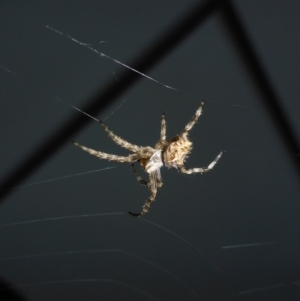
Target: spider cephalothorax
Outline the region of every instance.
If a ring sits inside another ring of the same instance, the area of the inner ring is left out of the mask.
[[[160,149],[158,150],[154,150],[154,151],[151,155],[151,156],[144,158],[140,158],[142,159],[138,160],[142,168],[148,173],[154,172],[154,171],[159,169],[163,166],[162,157],[162,150]]]
[[[211,170],[218,161],[222,155],[222,151],[207,167],[201,168],[194,168],[186,170],[184,166],[185,159],[186,159],[192,148],[192,143],[188,138],[188,133],[196,123],[202,112],[204,102],[202,102],[192,119],[185,127],[182,133],[169,140],[166,140],[166,126],[165,115],[162,113],[161,124],[160,140],[155,144],[154,148],[148,146],[143,147],[132,144],[117,136],[112,132],[101,122],[100,123],[104,130],[113,141],[119,145],[131,151],[132,154],[125,156],[119,156],[105,153],[88,148],[74,141],[72,141],[74,145],[89,153],[102,159],[113,161],[131,163],[135,175],[140,184],[147,186],[151,192],[151,195],[144,205],[142,210],[139,214],[130,212],[129,213],[134,216],[142,216],[146,214],[152,203],[155,199],[157,193],[157,189],[162,186],[162,181],[160,169],[163,165],[169,168],[173,167],[186,174],[199,173],[203,173]],[[149,175],[149,182],[143,180],[136,171],[133,163],[137,161],[141,166]]]

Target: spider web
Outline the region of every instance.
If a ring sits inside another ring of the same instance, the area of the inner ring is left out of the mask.
[[[28,187],[17,190],[2,208],[0,230],[2,245],[0,260],[1,277],[30,300],[92,300],[96,299],[167,300],[173,299],[196,300],[235,300],[236,296],[264,300],[286,297],[287,291],[295,297],[299,297],[299,274],[287,258],[295,258],[295,246],[299,245],[295,230],[299,224],[297,215],[299,191],[294,175],[289,169],[280,145],[260,108],[258,99],[241,70],[234,54],[225,40],[219,21],[214,19],[209,21],[150,74],[142,75],[143,81],[124,95],[101,116],[91,116],[96,120],[75,139],[86,145],[114,154],[127,154],[106,136],[96,122],[101,117],[114,132],[133,143],[151,146],[158,140],[161,110],[166,112],[168,137],[175,135],[190,120],[203,97],[206,102],[204,114],[191,133],[194,149],[186,164],[190,167],[206,166],[220,150],[226,150],[225,155],[213,171],[203,176],[185,177],[172,170],[162,170],[164,185],[158,192],[157,199],[146,218],[136,220],[124,213],[130,210],[138,212],[150,192],[138,185],[128,166],[95,159],[77,150],[70,143],[27,182]],[[142,11],[156,13],[157,26],[146,15],[138,16],[137,11],[142,8],[135,2],[133,13],[118,2],[115,7],[88,7],[89,23],[84,24],[85,13],[79,2],[73,5],[75,22],[66,25],[54,21],[53,17],[63,13],[59,9],[51,18],[38,5],[37,10],[44,18],[42,22],[28,16],[29,11],[19,12],[26,25],[19,36],[15,18],[7,22],[11,39],[4,44],[10,50],[17,41],[24,55],[19,58],[19,50],[12,51],[12,59],[2,64],[2,79],[7,102],[2,108],[6,146],[2,146],[5,161],[3,169],[35,146],[58,124],[81,107],[80,100],[104,83],[109,75],[118,82],[118,73],[137,51],[185,8],[166,4],[158,10],[158,4],[150,4]],[[83,44],[87,41],[98,41],[99,37],[108,41],[104,44]],[[64,35],[58,35],[44,27],[47,24]],[[109,59],[87,49],[88,47],[105,54]],[[8,16],[12,17],[15,8],[7,8]],[[129,20],[134,17],[142,28],[138,29],[135,23]],[[102,29],[104,21],[108,22],[106,31]],[[284,262],[283,266],[277,266],[277,262]],[[123,22],[115,16],[123,16]],[[68,39],[68,35],[80,43]],[[289,199],[284,198],[289,190]]]

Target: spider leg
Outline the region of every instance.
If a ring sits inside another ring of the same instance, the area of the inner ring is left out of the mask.
[[[142,179],[142,178],[138,173],[135,168],[133,162],[131,165],[132,167],[132,171],[133,169],[134,175],[135,175],[137,180],[140,184],[144,186],[149,187],[149,182],[146,181]]]
[[[98,151],[92,149],[84,146],[72,140],[70,141],[76,146],[89,153],[90,154],[95,156],[101,159],[103,159],[111,161],[115,161],[123,163],[126,162],[131,163],[137,160],[138,158],[136,154],[132,154],[128,156],[119,156]]]
[[[216,158],[206,167],[202,168],[194,168],[186,170],[184,166],[178,166],[179,171],[186,174],[201,173],[207,172],[213,168],[221,157],[223,153],[224,152],[220,152]]]
[[[166,121],[164,112],[162,112],[161,121],[161,127],[160,140],[161,142],[165,142],[166,140]]]
[[[127,141],[116,135],[111,131],[108,128],[101,120],[100,123],[100,124],[104,130],[108,135],[114,142],[122,147],[127,149],[131,151],[136,153],[137,152],[140,150],[140,147],[136,145],[132,144]]]
[[[142,209],[141,213],[138,214],[130,212],[128,213],[134,216],[138,216],[141,217],[148,213],[148,211],[151,205],[155,200],[156,195],[156,191],[152,191],[152,194],[151,195],[144,205]]]
[[[155,200],[155,199],[157,192],[157,188],[159,188],[162,186],[162,182],[160,176],[159,170],[156,172],[151,172],[149,175],[150,179],[150,183],[148,183],[148,187],[150,187],[151,195],[144,205],[141,212],[139,213],[137,213],[127,212],[131,215],[136,217],[140,217],[145,215],[148,211],[151,205]]]
[[[160,172],[159,170],[154,170],[156,171],[152,172],[151,171],[150,178],[152,175],[153,179],[154,177],[153,182],[157,188],[160,188],[163,184],[161,177]],[[148,187],[150,190],[151,192],[151,187],[150,182],[148,182],[142,179],[143,178],[139,175],[134,166],[134,163],[131,164],[134,173],[138,182],[142,185]]]
[[[182,132],[179,136],[184,136],[188,134],[188,133],[193,127],[199,118],[202,113],[203,108],[204,104],[204,101],[202,101],[199,108],[197,110],[191,121],[187,124]]]

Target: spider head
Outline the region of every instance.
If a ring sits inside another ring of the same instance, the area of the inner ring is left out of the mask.
[[[162,150],[157,150],[157,151],[153,153],[150,157],[148,156],[139,160],[139,162],[141,166],[147,173],[151,173],[159,169],[163,166],[162,157]]]
[[[192,142],[187,139],[189,138],[185,137],[177,136],[172,139],[169,142],[166,147],[164,151],[164,160],[165,166],[169,168],[173,167],[176,168],[183,165],[185,160],[190,152],[192,148]]]

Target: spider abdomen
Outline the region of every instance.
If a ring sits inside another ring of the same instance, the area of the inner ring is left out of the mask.
[[[192,148],[192,142],[187,139],[189,138],[185,137],[176,136],[176,137],[170,140],[164,152],[164,160],[165,166],[169,168],[173,167],[177,168],[179,166],[183,165],[184,162],[190,152]]]

